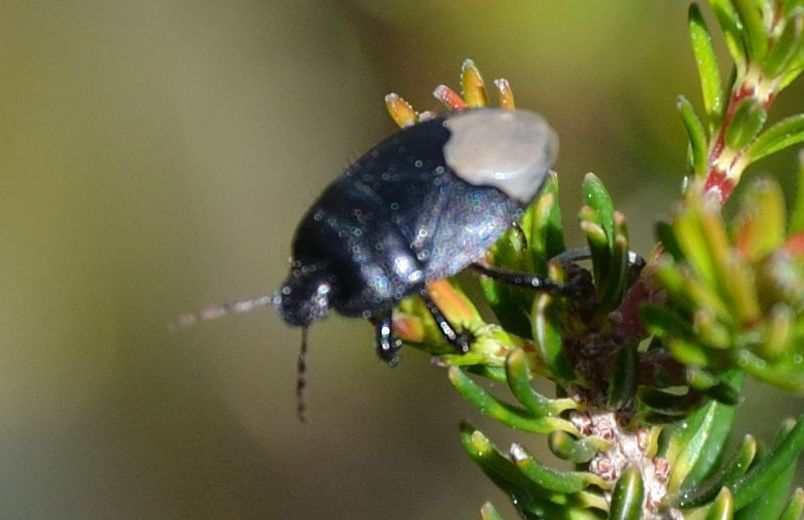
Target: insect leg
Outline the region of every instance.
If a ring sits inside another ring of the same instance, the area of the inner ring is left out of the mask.
[[[562,292],[563,286],[554,282],[546,277],[534,274],[511,271],[480,263],[476,263],[471,266],[484,275],[513,285],[531,288],[532,289],[556,293]]]
[[[591,250],[587,247],[578,247],[580,248],[569,249],[551,258],[550,261],[557,261],[561,263],[577,262],[578,261],[591,259]],[[634,251],[628,251],[628,255],[627,260],[629,267],[634,267],[641,269],[646,263],[644,258]]]
[[[564,284],[559,284],[546,277],[530,273],[512,271],[482,263],[475,263],[471,266],[483,275],[514,285],[571,297],[581,295],[592,282],[586,270],[576,270],[575,274]],[[565,251],[550,260],[567,264],[591,258],[590,248],[578,248]],[[629,250],[627,260],[628,266],[637,276],[645,264],[645,260],[635,252]]]
[[[458,331],[447,319],[432,299],[426,288],[420,290],[420,296],[428,310],[434,319],[439,329],[456,351],[462,354],[468,352],[472,341],[472,335],[465,332]]]
[[[401,341],[394,336],[392,322],[392,312],[389,310],[374,321],[375,322],[376,342],[375,346],[377,355],[391,367],[396,366],[399,362],[399,357],[397,353],[401,346]]]

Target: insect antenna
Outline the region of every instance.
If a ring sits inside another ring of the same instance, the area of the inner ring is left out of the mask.
[[[304,397],[304,393],[307,382],[307,363],[308,341],[308,327],[303,325],[302,330],[301,343],[297,363],[297,379],[296,386],[297,408],[297,416],[301,423],[306,421],[305,413],[306,409],[306,403]]]
[[[225,303],[215,304],[199,310],[179,315],[169,323],[169,328],[173,330],[188,327],[202,321],[206,321],[219,318],[228,314],[241,313],[247,313],[260,308],[265,307],[278,305],[281,301],[280,293],[277,292],[271,295],[265,295],[254,298],[237,300]]]

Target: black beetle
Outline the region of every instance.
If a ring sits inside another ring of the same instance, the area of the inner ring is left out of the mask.
[[[277,305],[283,321],[304,331],[299,364],[299,392],[303,386],[307,328],[316,320],[325,318],[331,308],[344,316],[369,318],[375,325],[377,352],[382,359],[394,365],[399,344],[393,335],[391,318],[393,307],[405,297],[420,294],[442,332],[459,353],[469,349],[469,336],[457,330],[442,314],[427,293],[426,284],[455,274],[472,265],[483,274],[520,285],[549,290],[562,289],[539,276],[503,271],[481,263],[485,252],[519,217],[543,185],[557,153],[557,135],[540,115],[526,111],[488,108],[444,113],[399,131],[385,139],[348,167],[344,174],[327,187],[301,220],[293,240],[290,274],[274,295],[213,306],[198,312],[181,316],[173,324],[183,326],[231,312],[244,312],[267,305]]]

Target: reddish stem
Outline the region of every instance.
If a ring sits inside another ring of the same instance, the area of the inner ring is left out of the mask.
[[[754,96],[756,92],[755,86],[743,84],[734,91],[730,99],[721,125],[718,134],[711,147],[708,159],[708,171],[704,186],[704,193],[716,195],[722,206],[732,193],[737,182],[729,175],[730,171],[745,153],[745,149],[736,151],[735,155],[724,169],[720,162],[721,157],[725,148],[725,136],[730,126],[739,103],[746,98]],[[763,108],[767,111],[775,100],[775,93],[771,93],[763,103]]]
[[[725,172],[715,167],[716,168],[711,168],[704,184],[704,192],[707,194],[716,194],[721,205],[724,204],[731,194],[734,188],[734,184]]]

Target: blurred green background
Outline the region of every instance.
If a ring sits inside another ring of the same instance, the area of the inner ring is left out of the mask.
[[[324,184],[367,147],[394,129],[383,108],[383,95],[394,89],[420,109],[437,107],[429,92],[439,82],[456,85],[462,59],[473,57],[488,80],[502,75],[512,81],[518,104],[544,113],[562,136],[559,170],[566,221],[571,223],[580,204],[579,181],[591,169],[604,179],[628,218],[637,250],[649,251],[652,221],[669,215],[684,171],[685,137],[674,108],[677,93],[698,101],[698,88],[685,30],[686,3],[673,0],[568,1],[394,0],[192,2],[183,0],[144,0],[140,2],[9,0],[0,3],[0,285],[3,295],[0,317],[0,502],[4,518],[308,518],[473,519],[485,498],[505,506],[506,500],[465,457],[457,441],[457,421],[470,416],[499,439],[517,438],[474,416],[424,354],[408,350],[399,368],[390,371],[373,356],[369,325],[336,317],[312,329],[308,424],[297,423],[293,389],[299,332],[286,328],[271,311],[229,318],[172,334],[164,325],[174,314],[204,304],[272,291],[285,274],[293,226]],[[757,386],[740,411],[742,429],[769,436],[782,416],[800,411],[802,401]],[[793,151],[758,166],[790,182],[796,165]],[[771,117],[802,109],[801,85],[783,94]]]

